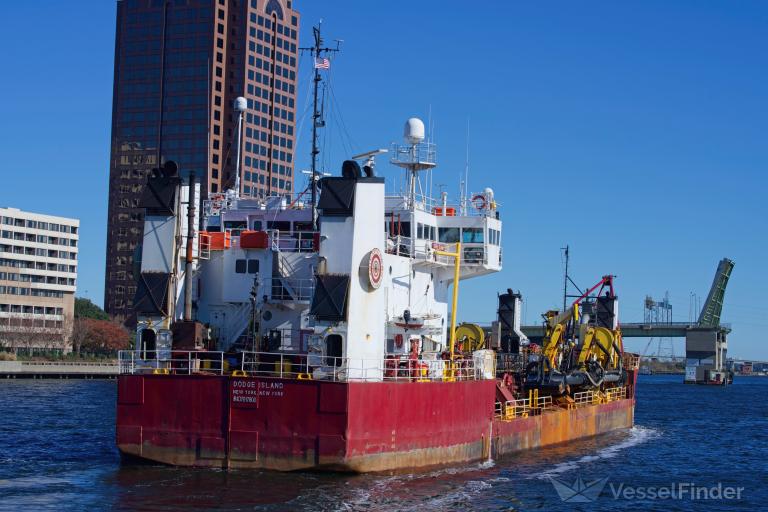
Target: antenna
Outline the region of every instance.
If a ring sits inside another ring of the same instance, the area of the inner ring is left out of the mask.
[[[375,157],[378,155],[383,154],[388,152],[388,150],[382,148],[369,151],[361,154],[351,156],[351,160],[356,160],[364,161],[364,169],[369,168],[367,172],[374,173],[375,163]]]
[[[564,251],[565,261],[564,286],[563,293],[563,312],[567,311],[566,310],[567,296],[567,289],[569,277],[569,245],[567,245],[563,248],[560,249]]]
[[[466,145],[465,174],[461,189],[461,200],[460,198],[462,214],[466,214],[467,209],[467,203],[469,191],[468,184],[468,178],[470,163],[470,117],[467,116]]]
[[[234,104],[234,109],[237,113],[238,117],[238,122],[237,133],[235,181],[234,194],[236,198],[239,198],[241,193],[241,169],[240,165],[241,157],[242,135],[244,113],[248,107],[248,101],[243,97],[236,97]]]
[[[420,119],[413,117],[406,121],[404,129],[404,145],[393,144],[394,157],[390,160],[392,164],[405,169],[405,177],[408,184],[408,207],[411,211],[416,208],[417,186],[421,189],[421,183],[418,176],[419,171],[429,170],[436,166],[436,162],[434,145],[425,141],[425,125]]]
[[[324,115],[318,104],[318,94],[319,86],[322,81],[320,70],[323,69],[327,70],[330,69],[330,62],[327,56],[332,53],[339,52],[342,40],[335,40],[336,44],[336,48],[323,47],[324,42],[321,36],[321,32],[322,18],[317,26],[313,28],[314,46],[300,48],[301,52],[309,51],[313,58],[314,77],[313,104],[312,149],[311,156],[312,157],[310,182],[312,210],[312,224],[313,230],[317,230],[317,184],[319,177],[317,170],[317,156],[320,152],[318,146],[318,128],[325,127]]]

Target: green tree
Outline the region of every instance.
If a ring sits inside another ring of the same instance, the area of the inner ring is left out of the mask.
[[[74,318],[85,318],[99,320],[109,320],[109,316],[98,306],[86,298],[78,297],[80,298],[75,298],[74,311]]]

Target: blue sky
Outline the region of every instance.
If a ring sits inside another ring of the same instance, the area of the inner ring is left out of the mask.
[[[333,92],[322,160],[332,172],[350,152],[383,147],[400,138],[405,118],[432,114],[440,164],[433,180],[455,193],[464,166],[467,118],[471,127],[470,189],[493,187],[502,206],[505,267],[501,275],[461,283],[462,320],[489,321],[494,315],[497,290],[510,287],[524,291],[527,322],[538,321],[538,313],[561,302],[562,270],[560,247],[571,244],[572,274],[580,285],[589,285],[605,273],[616,274],[624,322],[641,319],[645,294],[659,298],[669,290],[676,320],[688,321],[690,293],[706,296],[719,258],[730,257],[737,263],[725,298],[724,321],[731,322],[730,355],[768,360],[768,275],[766,271],[768,198],[768,6],[765,2],[657,1],[631,2],[486,2],[473,11],[476,2],[392,0],[388,2],[294,0],[302,14],[303,44],[309,43],[310,26],[322,18],[327,39],[344,39],[342,54],[334,58],[330,75]],[[114,40],[115,1],[107,0],[58,1],[41,0],[0,4],[0,67],[0,146],[2,150],[0,204],[82,219],[79,294],[102,302]],[[309,157],[309,123],[305,121],[299,142],[298,168],[306,168]],[[306,57],[302,62],[299,107],[303,109],[309,69]],[[396,170],[380,164],[382,174],[394,177]],[[646,341],[633,340],[629,346],[642,351]],[[682,339],[676,341],[676,353],[684,351]]]

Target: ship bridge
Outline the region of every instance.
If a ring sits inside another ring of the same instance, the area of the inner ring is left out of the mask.
[[[501,271],[502,264],[501,233],[501,221],[496,204],[484,194],[477,194],[474,206],[466,207],[457,205],[453,206],[426,200],[417,200],[411,204],[407,196],[386,196],[385,201],[385,227],[388,253],[414,259],[416,264],[443,266],[453,266],[453,259],[437,255],[436,251],[452,250],[457,243],[461,243],[461,278]]]
[[[463,191],[458,204],[449,204],[447,194],[442,192],[440,200],[436,200],[427,193],[426,183],[431,183],[431,172],[437,165],[435,144],[425,139],[424,123],[415,117],[406,122],[404,133],[405,144],[393,144],[390,150],[393,156],[389,163],[404,170],[406,188],[398,194],[385,196],[386,253],[413,259],[416,266],[454,266],[453,258],[439,255],[440,252],[454,252],[458,243],[461,248],[461,279],[500,271],[502,264],[501,235],[501,222],[497,203],[494,198],[492,189],[487,188],[481,193],[466,195]],[[380,150],[360,155],[368,157],[386,150]],[[430,173],[423,184],[420,174]],[[367,165],[373,165],[370,157]]]

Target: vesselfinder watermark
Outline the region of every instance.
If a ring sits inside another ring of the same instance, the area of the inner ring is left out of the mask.
[[[652,486],[629,485],[624,483],[609,482],[609,478],[601,478],[585,481],[580,475],[572,484],[553,477],[549,478],[555,490],[562,501],[569,503],[588,503],[596,501],[598,498],[633,501],[673,500],[688,501],[718,501],[741,500],[744,495],[745,487],[724,485],[720,482],[709,485],[703,485],[692,482],[675,482],[664,485]]]

